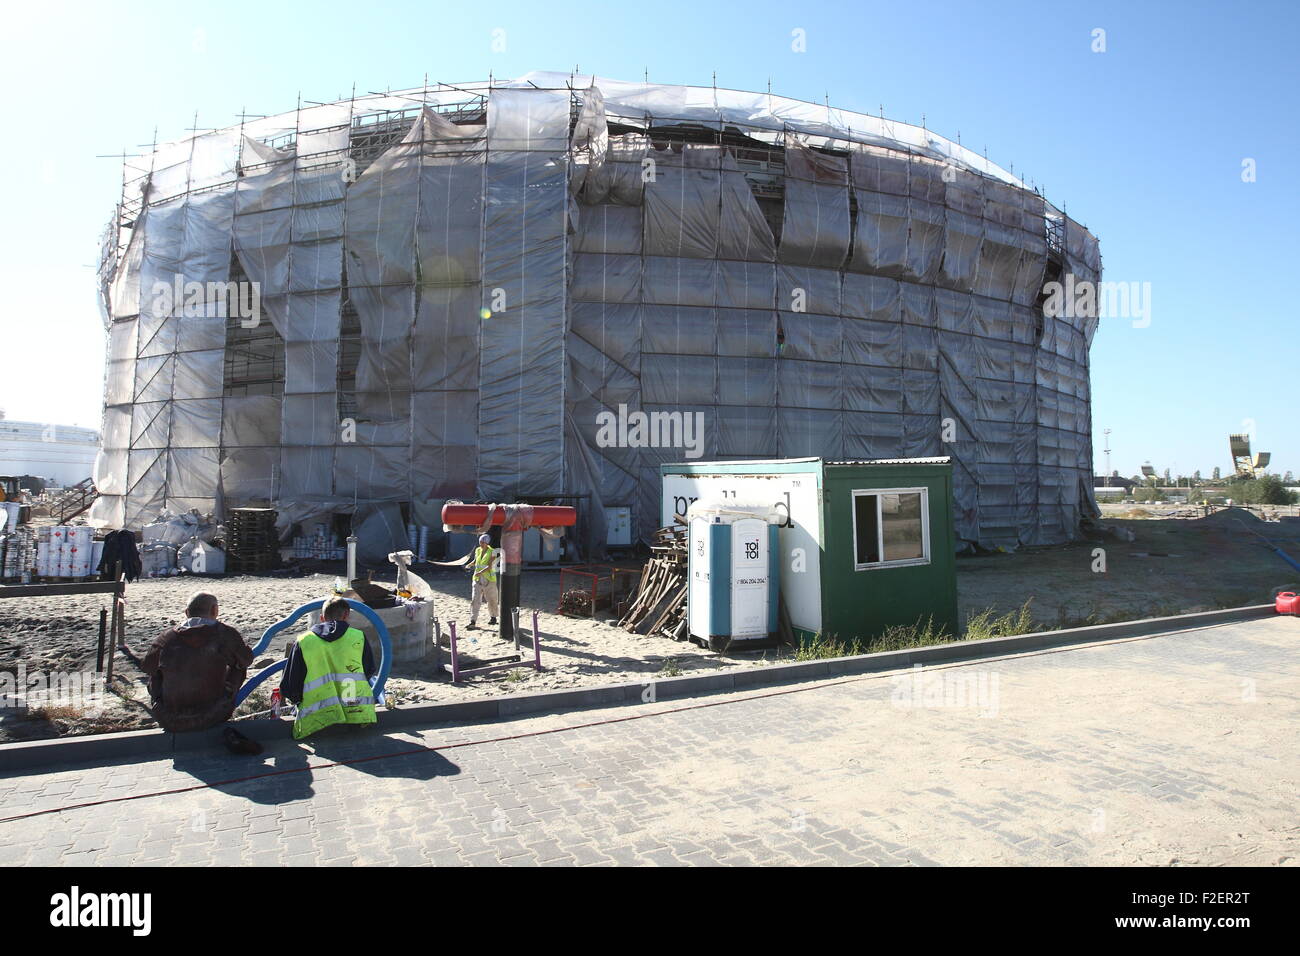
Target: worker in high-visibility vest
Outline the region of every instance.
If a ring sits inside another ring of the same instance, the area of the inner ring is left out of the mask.
[[[477,629],[477,620],[482,603],[486,600],[490,615],[489,626],[497,625],[498,603],[497,568],[500,551],[492,548],[490,536],[486,533],[479,536],[479,544],[473,554],[472,567],[471,619],[466,629]]]
[[[301,636],[291,650],[280,688],[283,697],[299,706],[293,729],[294,739],[301,739],[327,726],[340,723],[356,725],[374,724],[377,720],[371,678],[376,672],[373,656],[362,631],[347,624],[350,608],[346,599],[334,596],[323,604],[320,623]]]

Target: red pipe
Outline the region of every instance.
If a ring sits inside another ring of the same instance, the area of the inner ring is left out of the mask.
[[[487,519],[490,504],[445,504],[442,510],[442,519],[444,524],[454,526],[466,526],[481,527]],[[530,527],[567,527],[576,525],[577,512],[575,508],[566,506],[533,506]],[[492,524],[498,526],[504,524],[506,512],[504,507],[497,507],[493,515]]]

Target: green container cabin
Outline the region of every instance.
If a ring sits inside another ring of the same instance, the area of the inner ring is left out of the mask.
[[[796,633],[804,640],[818,633],[848,641],[857,638],[867,642],[892,625],[909,625],[930,620],[956,638],[958,631],[951,459],[939,458],[838,461],[794,459],[661,464],[662,523],[667,526],[695,500],[734,506],[775,507],[786,518],[780,529],[781,593]]]

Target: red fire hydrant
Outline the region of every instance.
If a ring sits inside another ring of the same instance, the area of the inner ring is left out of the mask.
[[[466,504],[449,501],[441,511],[445,528],[483,533],[491,526],[501,526],[501,543],[504,556],[504,564],[501,582],[501,604],[499,622],[499,633],[502,639],[514,640],[513,614],[519,603],[523,532],[530,528],[549,529],[576,525],[577,510],[567,506],[537,506],[522,504]]]

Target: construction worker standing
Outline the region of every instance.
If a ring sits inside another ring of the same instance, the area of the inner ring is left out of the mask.
[[[481,605],[486,598],[490,615],[489,626],[497,624],[498,605],[497,566],[500,551],[492,548],[490,536],[486,533],[479,536],[479,544],[473,554],[472,573],[471,619],[466,629],[477,629],[477,619]]]
[[[368,679],[377,671],[363,631],[348,625],[349,605],[345,598],[335,597],[327,600],[322,607],[321,622],[300,637],[291,651],[281,685],[282,696],[299,706],[293,729],[294,739],[301,739],[329,725],[343,723],[358,725],[374,724],[377,720],[372,687]]]

